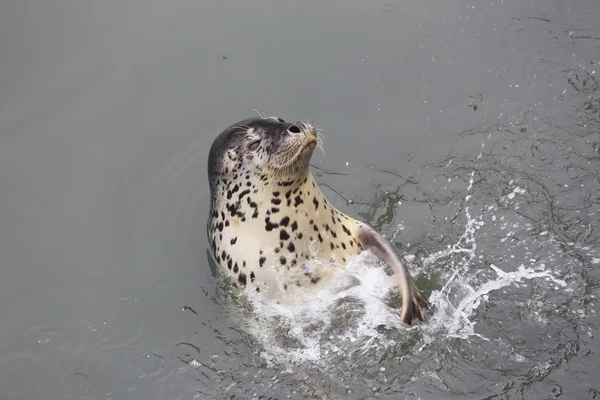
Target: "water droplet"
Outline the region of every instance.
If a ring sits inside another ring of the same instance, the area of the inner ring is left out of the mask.
[[[198,360],[194,359],[192,359],[189,364],[193,367],[197,368],[197,367],[201,366],[201,364]]]

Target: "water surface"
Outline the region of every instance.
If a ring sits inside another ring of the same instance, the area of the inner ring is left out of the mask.
[[[0,4],[0,392],[5,399],[350,398],[354,399],[441,398],[598,398],[597,372],[600,365],[598,330],[600,191],[600,8],[594,0],[564,1],[407,2],[193,1],[149,2],[138,1],[25,0]],[[410,329],[393,324],[393,308],[398,304],[392,281],[367,254],[347,269],[362,286],[326,295],[320,309],[282,310],[258,303],[259,317],[250,320],[217,286],[206,257],[205,223],[207,216],[206,158],[212,138],[231,123],[253,115],[253,109],[289,120],[310,119],[324,129],[326,156],[315,153],[312,170],[332,204],[376,227],[403,251],[433,307],[426,322]]]

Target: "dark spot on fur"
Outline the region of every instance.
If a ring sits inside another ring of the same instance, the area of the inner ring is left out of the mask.
[[[312,284],[317,284],[320,280],[321,278],[318,276],[312,276],[310,280]]]
[[[241,285],[245,286],[247,282],[247,278],[245,273],[241,272],[238,277],[238,283],[239,281]]]
[[[274,199],[271,199],[271,203],[277,205],[279,205],[281,203],[281,199],[276,198],[272,198]]]
[[[290,241],[287,247],[288,251],[293,252],[295,251],[295,247],[294,243]]]
[[[241,192],[240,193],[238,197],[240,200],[243,199],[244,196],[250,193],[250,191],[251,190],[247,189]]]
[[[318,239],[322,244],[323,240],[323,239],[320,233],[318,233]]]
[[[230,244],[233,245],[236,243],[237,239],[237,237],[235,237],[230,240]]]
[[[343,249],[346,249],[346,245],[343,241],[341,244],[341,245]]]
[[[281,255],[283,256],[280,256],[280,261],[281,265],[285,265],[287,261],[285,256]]]
[[[236,204],[232,203],[227,205],[227,209],[230,214],[232,217],[235,216],[236,213],[239,206],[239,203]]]
[[[283,217],[279,223],[280,226],[284,226],[287,227],[289,223],[289,219],[290,220],[288,216],[284,216],[286,217]]]
[[[232,267],[232,261],[230,258],[227,263],[228,269],[230,269],[231,271]]]
[[[292,232],[296,231],[298,227],[298,225],[296,221],[292,222],[291,226]]]
[[[262,267],[263,267],[264,264],[266,260],[266,257],[260,257],[259,260],[259,266]]]
[[[281,229],[280,234],[280,239],[283,240],[288,240],[290,237],[286,230],[285,229]]]
[[[250,272],[250,278],[251,282],[254,282],[255,278],[255,276],[254,272]]]
[[[345,233],[349,236],[351,236],[351,233],[345,225],[342,225],[342,227]]]
[[[315,206],[315,210],[317,210],[319,205],[319,202],[316,197],[313,197],[313,203]]]
[[[239,269],[237,262],[234,264],[233,271],[234,273],[238,273]]]
[[[274,224],[270,222],[270,218],[268,217],[266,217],[265,220],[265,228],[267,231],[271,231],[279,226],[277,225],[279,224]]]
[[[301,204],[303,203],[303,201],[301,197],[300,196],[296,196],[294,199],[294,207],[296,207]]]

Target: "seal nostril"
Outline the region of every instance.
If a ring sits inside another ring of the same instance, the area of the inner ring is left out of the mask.
[[[288,131],[292,133],[297,134],[301,133],[301,132],[303,128],[303,124],[299,122],[295,124],[288,128]]]

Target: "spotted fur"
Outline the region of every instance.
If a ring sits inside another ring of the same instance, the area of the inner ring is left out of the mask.
[[[238,286],[250,287],[261,292],[274,294],[280,297],[292,288],[308,288],[327,283],[335,268],[345,264],[365,249],[360,231],[365,225],[341,212],[331,205],[320,190],[309,169],[309,160],[320,139],[319,135],[312,125],[299,123],[291,124],[274,117],[248,119],[229,127],[214,140],[209,155],[208,172],[211,194],[211,212],[207,227],[213,254],[217,262]]]
[[[309,124],[289,124],[275,118],[246,120],[227,129],[214,142],[209,155],[209,179],[211,183],[211,217],[207,226],[213,253],[218,264],[241,286],[252,286],[258,290],[276,292],[292,286],[298,287],[321,284],[327,269],[344,264],[364,250],[351,233],[356,231],[358,222],[331,206],[319,189],[308,167],[308,162],[318,139],[318,132]],[[290,142],[296,142],[305,149],[299,155],[289,150]],[[248,148],[249,142],[260,140],[255,152]],[[286,160],[285,155],[296,156],[297,160]],[[279,155],[273,160],[273,154]]]

